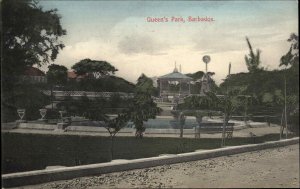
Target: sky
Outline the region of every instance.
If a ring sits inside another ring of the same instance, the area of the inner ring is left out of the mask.
[[[44,10],[56,8],[61,18],[61,24],[68,34],[60,40],[65,44],[65,48],[61,51],[54,63],[63,65],[70,69],[72,65],[87,57],[94,60],[104,60],[110,63],[119,70],[115,75],[135,83],[138,77],[143,73],[150,77],[165,75],[173,71],[176,62],[177,67],[181,66],[183,74],[206,70],[202,59],[203,55],[208,55],[212,58],[208,65],[208,71],[215,72],[213,78],[219,85],[228,73],[228,66],[231,61],[231,73],[248,72],[244,58],[249,52],[245,37],[249,38],[253,48],[261,50],[261,65],[269,70],[278,69],[280,58],[290,49],[288,39],[291,33],[298,33],[298,1],[293,0],[289,1],[94,1],[60,1],[50,0],[39,2]],[[188,17],[199,18],[208,17],[214,21],[189,22]],[[167,18],[169,22],[148,22],[155,18],[161,20]],[[175,18],[181,18],[186,22],[175,22]],[[46,71],[47,67],[41,68]]]

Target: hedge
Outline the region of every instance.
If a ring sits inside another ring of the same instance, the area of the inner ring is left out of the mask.
[[[47,166],[59,165],[66,166],[71,166],[96,163],[107,162],[111,161],[111,141],[109,137],[98,136],[62,135],[23,134],[19,133],[2,133],[2,173],[7,173],[43,169]],[[221,139],[199,138],[201,139],[189,138],[179,138],[145,137],[142,139],[137,139],[134,137],[122,137],[117,136],[115,139],[114,148],[114,159],[133,159],[157,156],[161,154],[174,154],[194,151],[198,149],[212,149],[219,148],[221,143]],[[250,138],[234,138],[226,140],[226,145],[230,146],[247,144],[255,142],[256,143],[260,143],[266,141],[279,140],[279,134],[272,134],[261,137],[258,137],[254,140]]]

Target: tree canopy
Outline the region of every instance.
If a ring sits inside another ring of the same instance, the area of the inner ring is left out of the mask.
[[[114,74],[118,70],[113,66],[109,63],[105,61],[94,60],[88,59],[83,59],[72,66],[72,69],[74,69],[76,74],[81,75],[89,74],[95,72],[99,73],[101,76],[110,75]]]
[[[161,111],[161,109],[157,107],[156,103],[153,100],[151,96],[153,92],[154,88],[153,85],[153,81],[145,75],[143,73],[138,79],[136,86],[136,88],[133,100],[132,105],[128,111],[131,119],[133,122],[136,128],[136,136],[141,137],[142,137],[142,132],[146,129],[143,125],[143,121],[147,121],[147,120],[152,118],[153,120]]]
[[[285,55],[281,57],[280,61],[280,65],[278,66],[283,66],[283,65],[287,66],[289,65],[296,66],[297,63],[299,66],[299,44],[298,46],[299,41],[298,36],[294,33],[292,33],[287,41],[291,43],[291,45],[289,51]]]
[[[142,75],[138,78],[136,86],[136,92],[139,93],[145,93],[154,94],[155,90],[155,88],[154,88],[152,79],[148,78],[145,74],[140,74]]]
[[[198,71],[194,73],[190,73],[186,74],[185,75],[194,79],[194,80],[201,79],[203,77],[204,73],[203,71]]]
[[[68,70],[65,66],[61,65],[52,64],[48,66],[48,71],[46,75],[47,75],[47,81],[52,84],[56,84],[61,85],[66,83],[67,81],[67,70]]]
[[[3,98],[2,103],[2,114],[6,121],[11,121],[16,120],[15,117],[17,108],[26,108],[26,115],[28,119],[38,118],[38,108],[41,108],[47,104],[49,100],[41,94],[37,85],[31,84],[27,84],[18,77],[23,74],[27,66],[41,66],[55,60],[59,52],[63,49],[64,45],[60,40],[66,34],[66,30],[62,28],[60,20],[61,18],[57,13],[57,9],[47,10],[43,10],[41,6],[38,5],[37,1],[31,0],[1,0],[2,20],[2,26],[1,35],[2,46],[1,73]]]
[[[66,34],[66,30],[63,29],[60,22],[60,17],[55,9],[45,11],[38,5],[36,1],[30,0],[2,0],[2,15],[3,49],[2,47],[3,61],[2,68],[4,74],[18,74],[22,73],[25,66],[40,65],[48,63],[55,60],[60,50],[64,48],[64,44],[58,39]]]

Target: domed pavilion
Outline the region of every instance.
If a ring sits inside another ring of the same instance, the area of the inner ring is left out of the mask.
[[[158,77],[157,81],[157,85],[160,92],[160,98],[166,99],[167,98],[181,98],[187,96],[191,94],[190,89],[191,81],[193,80],[192,78],[185,75],[178,71],[177,67],[175,66],[174,70],[171,73]]]

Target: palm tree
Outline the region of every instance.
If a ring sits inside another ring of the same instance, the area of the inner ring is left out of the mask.
[[[260,57],[261,52],[258,48],[256,51],[256,54],[253,52],[252,45],[251,45],[249,40],[247,36],[246,39],[250,52],[248,56],[246,54],[245,56],[245,60],[247,67],[249,71],[250,72],[254,72],[258,70],[259,68],[260,62],[261,64]]]

